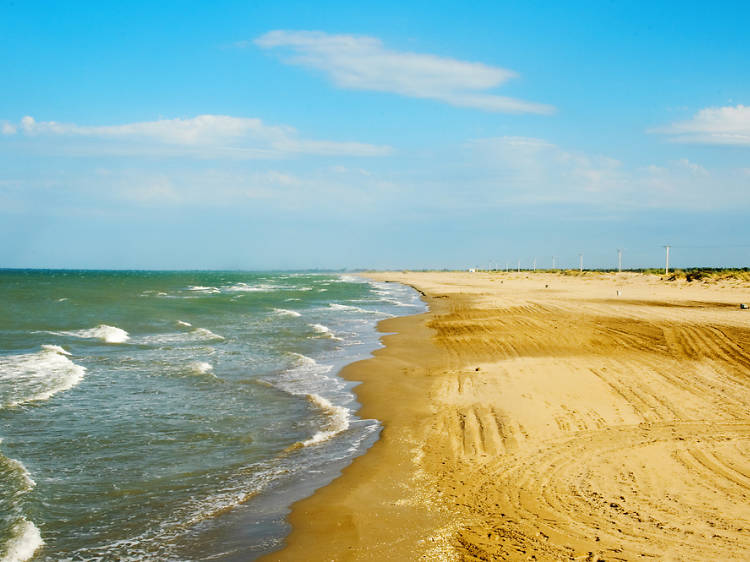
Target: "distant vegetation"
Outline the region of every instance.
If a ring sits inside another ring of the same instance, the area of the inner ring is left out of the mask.
[[[750,268],[746,267],[742,268],[723,268],[698,267],[694,268],[688,268],[671,270],[664,280],[669,281],[684,280],[688,282],[698,281],[711,282],[725,280],[736,280],[750,282]],[[559,269],[553,270],[547,269],[545,270],[537,270],[537,272],[550,273],[555,273],[568,276],[583,276],[595,273],[616,273],[617,269],[588,269],[581,272],[577,269]],[[647,275],[657,275],[664,278],[664,268],[636,268],[632,269],[624,269],[623,272],[640,273]],[[522,272],[530,272],[527,270],[522,270]]]

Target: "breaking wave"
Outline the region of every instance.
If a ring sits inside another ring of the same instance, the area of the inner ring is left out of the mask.
[[[101,324],[94,328],[85,330],[54,332],[49,332],[54,334],[70,336],[87,339],[98,339],[106,343],[116,344],[127,342],[130,338],[128,332],[120,328],[103,324]]]
[[[301,315],[299,312],[291,310],[276,308],[273,309],[277,315],[281,316],[300,317]]]
[[[321,443],[348,429],[350,425],[349,418],[349,410],[341,406],[335,405],[325,398],[317,394],[310,394],[306,396],[310,402],[322,410],[328,416],[328,422],[323,430],[317,432],[309,439],[302,442],[302,446],[309,446]]]
[[[327,337],[333,340],[341,341],[341,338],[336,336],[330,328],[326,326],[321,324],[315,323],[310,325],[316,333],[320,334],[325,337]]]
[[[58,345],[43,345],[41,351],[34,353],[6,356],[0,357],[0,404],[4,407],[12,407],[31,402],[47,400],[56,394],[74,387],[83,380],[86,369],[76,364],[67,357],[71,354]]]

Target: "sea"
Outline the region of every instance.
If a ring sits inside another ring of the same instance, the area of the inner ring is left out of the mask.
[[[381,427],[379,420],[358,418],[354,385],[337,376],[343,365],[366,358],[381,345],[376,325],[381,319],[424,312],[425,307],[416,291],[404,285],[374,282],[347,273],[0,270],[0,561],[53,560],[251,560],[281,547],[290,529],[285,519],[291,504],[329,482],[377,440]]]

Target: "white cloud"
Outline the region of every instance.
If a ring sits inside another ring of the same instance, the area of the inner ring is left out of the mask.
[[[549,114],[555,110],[552,106],[491,94],[483,91],[499,86],[517,75],[513,71],[476,62],[468,62],[434,55],[395,51],[385,48],[380,40],[373,37],[349,35],[332,35],[315,31],[293,31],[275,30],[256,38],[255,44],[265,49],[285,48],[293,53],[285,62],[326,72],[337,86],[349,89],[391,92],[411,97],[437,100],[461,107],[469,107],[492,112]],[[247,42],[238,42],[236,46],[246,46]]]
[[[95,151],[121,154],[153,152],[154,147],[163,147],[161,154],[240,158],[271,158],[294,154],[365,156],[378,156],[388,154],[393,150],[389,147],[356,142],[341,142],[300,138],[294,127],[268,125],[258,118],[244,118],[220,115],[202,115],[184,119],[179,118],[108,126],[88,126],[50,121],[40,122],[29,116],[23,118],[18,127],[4,123],[3,133],[11,135],[17,132],[29,137],[56,137],[105,139],[115,144],[105,146],[98,144],[93,147]]]
[[[5,122],[1,122],[1,124],[0,131],[1,131],[3,135],[12,135],[16,133],[17,129],[15,126],[9,123],[4,121]]]
[[[611,194],[622,189],[623,179],[620,161],[604,156],[592,156],[579,152],[567,150],[541,139],[524,137],[499,137],[474,140],[466,145],[482,161],[482,167],[490,172],[509,198],[530,201],[574,201],[588,198],[599,193]]]
[[[484,204],[531,203],[577,203],[622,208],[718,209],[750,204],[750,176],[744,169],[710,169],[685,158],[637,168],[628,166],[608,156],[567,149],[541,139],[521,137],[500,137],[475,140],[467,144],[471,169],[463,183],[479,186]],[[462,204],[459,199],[452,202],[456,205]]]
[[[714,107],[705,108],[697,112],[690,120],[674,123],[668,126],[652,129],[647,132],[669,135],[672,142],[702,144],[725,145],[750,146],[750,108],[740,104],[736,106]]]

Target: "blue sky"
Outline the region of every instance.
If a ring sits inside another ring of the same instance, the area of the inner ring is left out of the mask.
[[[749,7],[747,3],[633,2],[359,2],[123,2],[1,2],[0,12],[0,267],[219,268],[461,267],[522,262],[576,266],[581,252],[588,267],[612,267],[621,247],[625,266],[653,266],[663,262],[663,244],[672,243],[674,265],[750,266],[750,71]]]

